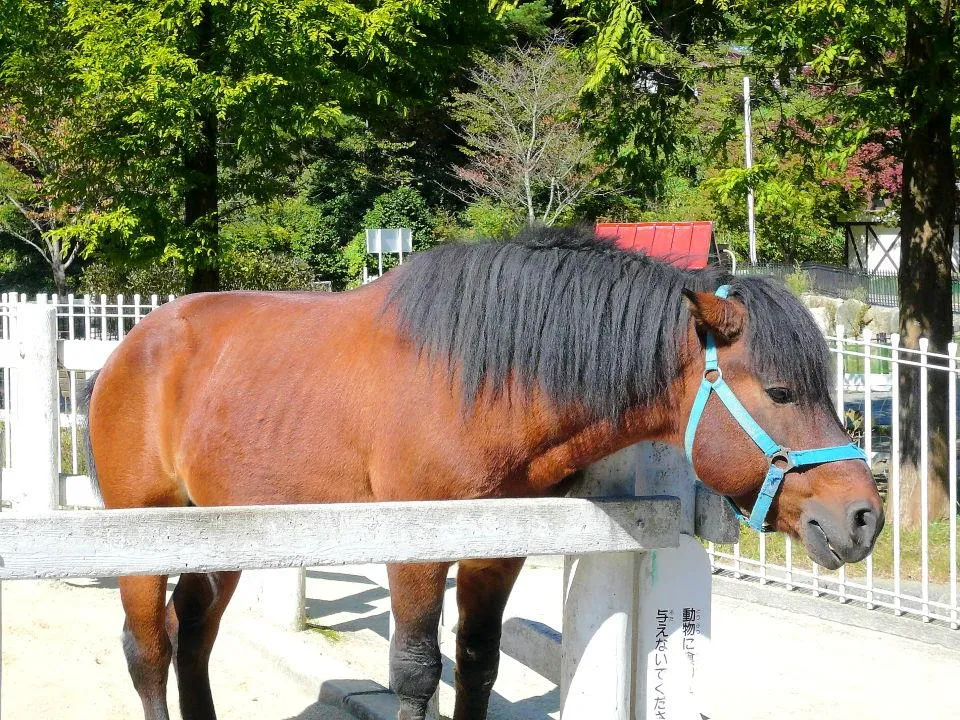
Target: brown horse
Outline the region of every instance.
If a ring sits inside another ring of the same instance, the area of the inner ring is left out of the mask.
[[[95,379],[89,402],[90,450],[107,508],[541,496],[559,493],[565,478],[607,454],[646,438],[679,444],[704,370],[704,338],[716,337],[723,377],[758,423],[784,447],[815,448],[849,442],[828,400],[828,348],[807,311],[784,289],[760,278],[726,278],[716,270],[690,272],[615,248],[583,231],[527,230],[512,241],[443,246],[417,256],[372,284],[343,294],[229,293],[187,296],[150,314],[130,332]],[[171,658],[177,673],[184,720],[215,718],[207,670],[212,644],[240,573],[182,574],[168,605],[165,601],[166,577],[121,577],[125,656],[147,720],[167,719],[165,687]],[[767,519],[773,527],[801,539],[814,559],[827,566],[863,559],[883,524],[881,504],[871,474],[863,461],[841,461],[789,473]],[[502,609],[524,559],[461,561],[457,578],[456,720],[484,719],[497,668]],[[402,720],[421,720],[442,670],[437,634],[447,563],[388,567],[396,631],[390,652],[391,686],[400,699]],[[705,483],[749,509],[770,464],[723,406],[713,398],[707,402],[693,452],[694,468]],[[731,283],[730,300],[712,294],[721,282]]]

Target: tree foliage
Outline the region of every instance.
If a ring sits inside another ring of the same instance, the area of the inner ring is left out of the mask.
[[[363,112],[378,123],[425,104],[436,103],[468,53],[502,31],[484,2],[429,0],[373,5],[363,2],[326,3],[315,0],[148,0],[70,0],[55,4],[63,17],[50,18],[44,3],[31,3],[22,13],[32,24],[62,39],[63,55],[58,74],[72,80],[65,109],[72,129],[68,151],[85,162],[73,165],[69,179],[74,188],[100,189],[111,199],[70,235],[85,242],[87,251],[137,258],[173,257],[204,276],[201,283],[217,285],[216,266],[220,248],[220,225],[249,203],[267,200],[285,191],[291,166],[306,140],[335,130],[350,112]],[[19,71],[50,77],[42,53],[34,52],[30,37],[4,23],[0,36],[14,51]]]
[[[435,228],[436,219],[419,191],[412,187],[403,185],[376,198],[371,208],[364,216],[361,223],[363,228],[407,228],[411,230],[413,251],[425,250],[437,243]],[[378,260],[366,253],[365,232],[359,232],[353,239],[345,253],[349,276],[354,284],[361,281],[364,266],[373,277],[379,271]],[[391,268],[399,261],[398,257],[384,256],[384,270]]]
[[[692,54],[698,46],[719,47],[730,41],[733,33],[732,17],[721,5],[713,0],[669,0],[665,3],[642,0],[564,0],[569,11],[568,24],[581,39],[580,50],[591,69],[583,89],[583,104],[593,110],[594,121],[588,125],[590,135],[598,141],[602,161],[620,173],[640,197],[657,199],[664,190],[664,181],[676,154],[690,138],[690,127],[683,123],[685,109],[697,98],[698,86],[708,68]]]
[[[466,186],[470,200],[485,198],[523,214],[529,222],[541,222],[549,225],[568,218],[576,204],[607,190],[596,182],[602,169],[595,157],[596,143],[582,132],[582,114],[578,102],[579,91],[586,79],[565,43],[555,37],[544,44],[512,48],[502,57],[481,56],[470,76],[473,89],[455,94],[453,115],[462,123],[462,138],[469,163],[456,169],[457,178]]]
[[[746,20],[747,36],[761,61],[777,66],[781,81],[815,83],[820,87],[819,99],[839,118],[825,137],[845,160],[855,156],[866,140],[884,133],[891,139],[895,130],[902,162],[899,277],[901,335],[906,346],[915,348],[921,336],[930,338],[933,349],[944,352],[953,335],[952,292],[952,248],[956,215],[956,147],[952,125],[957,112],[958,9],[953,3],[936,0],[829,2],[795,2],[788,0],[773,3],[737,2]],[[919,377],[912,373],[901,374],[902,458],[914,469],[904,468],[907,511],[919,516],[917,484],[908,479],[917,476],[921,442],[918,423]],[[949,477],[944,436],[948,420],[946,403],[930,404],[931,477],[935,479],[929,493],[932,515],[945,513],[949,484],[957,480]],[[945,373],[932,373],[930,398],[945,398]]]

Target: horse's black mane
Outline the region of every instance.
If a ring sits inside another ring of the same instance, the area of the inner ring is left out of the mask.
[[[828,352],[824,339],[806,308],[782,286],[760,277],[732,277],[713,267],[689,272],[640,254],[623,251],[583,229],[529,228],[510,240],[444,245],[413,256],[399,271],[388,302],[397,304],[402,331],[416,343],[422,353],[445,360],[451,372],[459,368],[465,399],[474,400],[482,387],[503,388],[509,377],[528,390],[538,385],[554,403],[581,402],[594,416],[616,419],[630,406],[651,404],[666,391],[679,372],[691,316],[681,290],[713,290],[725,283],[732,285],[731,295],[745,304],[749,319],[748,342],[754,372],[765,381],[789,383],[803,404],[815,404],[827,397]]]

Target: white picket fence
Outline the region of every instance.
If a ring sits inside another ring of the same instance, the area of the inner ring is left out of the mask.
[[[152,310],[173,299],[173,295],[127,296],[56,295],[40,294],[29,299],[25,294],[3,293],[0,297],[0,341],[14,338],[17,306],[41,304],[56,307],[56,337],[60,344],[62,356],[59,361],[60,381],[60,441],[57,455],[62,481],[68,491],[63,503],[75,506],[89,506],[94,501],[86,489],[88,483],[78,442],[77,400],[89,374],[100,367],[117,343]],[[16,421],[13,417],[17,391],[12,363],[4,361],[0,370],[0,414],[3,424],[2,441],[0,445],[0,471],[10,477],[14,452],[13,431]]]

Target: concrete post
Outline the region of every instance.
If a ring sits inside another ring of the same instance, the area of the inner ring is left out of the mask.
[[[634,447],[637,454],[636,495],[641,496],[670,495],[678,497],[681,502],[680,533],[718,543],[728,544],[737,542],[739,538],[739,523],[730,506],[722,497],[698,481],[682,449],[665,443],[652,441],[640,443]]]
[[[717,542],[728,542],[738,534],[737,520],[723,499],[699,483],[682,450],[659,442],[645,442],[634,447],[637,471],[635,488],[637,496],[673,494],[681,500],[680,547],[673,549],[653,550],[638,556],[637,625],[635,667],[635,720],[708,717],[706,690],[710,669],[711,603],[712,578],[709,557],[695,534]]]
[[[633,720],[634,690],[633,686],[637,601],[637,556],[632,553],[604,553],[584,556],[566,556],[564,563],[564,600],[561,665],[561,720]],[[571,494],[580,497],[633,495],[636,453],[632,448],[627,448],[585,469],[582,481]]]
[[[283,630],[302,631],[306,626],[305,601],[305,568],[288,568],[286,569],[251,570],[244,572],[238,592],[243,605],[270,624]]]
[[[28,512],[54,511],[59,507],[59,382],[57,364],[57,326],[56,307],[31,303],[23,303],[16,306],[16,341],[21,361],[16,368],[17,398],[13,426],[12,465],[17,486],[12,498],[14,510]]]

